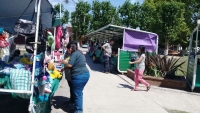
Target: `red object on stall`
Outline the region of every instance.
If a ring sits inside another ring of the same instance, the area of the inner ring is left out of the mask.
[[[59,50],[61,47],[61,42],[60,41],[63,35],[63,33],[61,27],[62,26],[57,26],[56,29],[56,35],[55,39],[56,43],[56,50]]]
[[[0,48],[8,47],[9,45],[9,44],[6,40],[5,38],[7,37],[4,35],[0,35]]]

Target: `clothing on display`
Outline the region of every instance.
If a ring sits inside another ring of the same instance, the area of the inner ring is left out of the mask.
[[[54,42],[54,38],[51,32],[49,31],[47,31],[48,36],[47,37],[48,46],[52,46],[53,42]]]
[[[6,39],[7,38],[5,34],[3,33],[4,34],[0,34],[0,48],[4,48],[9,46],[9,44]]]
[[[61,26],[57,26],[56,29],[56,35],[55,40],[56,38],[56,42],[55,46],[56,44],[56,48],[58,51],[61,47],[61,42],[60,41],[63,35],[62,29]]]

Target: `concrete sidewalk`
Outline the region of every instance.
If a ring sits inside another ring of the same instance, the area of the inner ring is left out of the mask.
[[[174,113],[200,113],[200,94],[196,93],[190,93],[183,91],[156,87],[152,86],[149,92],[144,91],[147,89],[143,86],[145,85],[140,85],[141,91],[131,91],[132,87],[134,86],[134,82],[130,79],[123,75],[105,74],[101,72],[103,68],[101,64],[93,64],[91,58],[86,54],[87,64],[90,71],[91,76],[89,81],[85,88],[84,93],[84,113],[169,113],[167,112]],[[68,112],[68,109],[63,103],[68,100],[69,96],[69,90],[66,79],[63,79],[60,84],[60,87],[54,96],[52,108],[52,113],[64,113]]]

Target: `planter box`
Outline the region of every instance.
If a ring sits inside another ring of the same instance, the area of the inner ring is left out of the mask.
[[[144,81],[145,80],[152,85],[158,86],[159,87],[163,87],[177,89],[185,90],[186,89],[186,85],[187,85],[186,81],[171,80],[170,79],[160,78],[149,76],[143,76]],[[127,71],[127,76],[133,80],[134,78],[134,71],[133,71],[129,69]]]

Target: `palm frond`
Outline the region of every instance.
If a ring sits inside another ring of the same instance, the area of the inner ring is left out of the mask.
[[[168,75],[176,71],[177,69],[178,71],[178,68],[182,66],[185,62],[182,62],[179,64],[176,63],[178,62],[180,58],[177,59],[176,57],[175,59],[173,55],[171,58],[166,57],[168,56],[163,56],[163,57],[159,55],[154,55],[156,56],[151,56],[150,59],[152,63],[156,66],[156,68],[159,72],[160,74],[161,72],[161,76],[164,77],[167,75]]]

